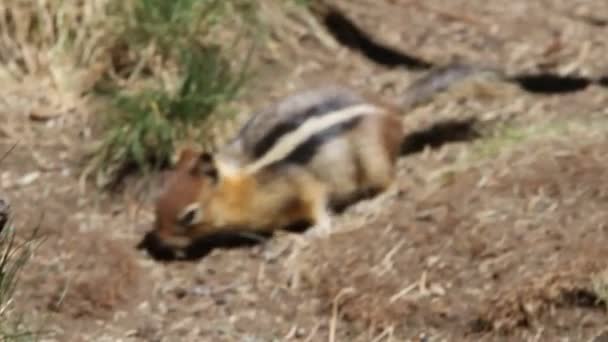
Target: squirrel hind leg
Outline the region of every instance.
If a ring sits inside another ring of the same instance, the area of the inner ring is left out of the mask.
[[[309,198],[308,199],[311,216],[312,226],[306,231],[305,236],[310,237],[328,237],[333,229],[334,221],[330,212],[329,197],[329,193],[323,184],[319,183],[314,187],[309,187],[308,194]]]
[[[394,182],[396,174],[396,165],[398,161],[398,153],[400,144],[403,136],[401,123],[395,115],[381,117],[381,120],[371,120],[365,123],[367,125],[362,128],[361,135],[354,140],[354,144],[357,148],[358,160],[364,178],[362,189],[370,193],[369,195],[375,194],[383,192],[391,186]]]
[[[314,204],[313,210],[314,220],[314,224],[303,234],[307,237],[326,237],[331,234],[333,226],[333,220],[328,208],[326,201],[320,201]]]
[[[304,218],[310,224],[304,235],[308,237],[315,236],[325,236],[329,234],[332,229],[333,223],[332,217],[330,212],[329,199],[330,192],[326,185],[304,169],[295,168],[290,170],[290,173],[297,184],[300,200],[302,206]]]

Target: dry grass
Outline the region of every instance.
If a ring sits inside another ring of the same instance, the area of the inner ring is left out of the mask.
[[[78,115],[89,112],[92,104],[109,104],[97,107],[98,115],[84,120],[101,127],[100,140],[89,149],[94,155],[84,176],[94,172],[105,183],[114,176],[115,169],[132,163],[144,170],[152,160],[165,162],[175,141],[191,138],[213,138],[212,129],[215,121],[221,122],[228,108],[216,108],[233,100],[242,86],[243,77],[241,69],[246,70],[248,56],[242,52],[251,47],[251,36],[256,34],[255,2],[244,0],[227,2],[214,0],[199,1],[185,0],[170,2],[153,0],[131,3],[113,0],[99,0],[78,3],[40,0],[23,1],[11,0],[0,5],[1,60],[0,79],[7,86],[6,111],[26,113],[32,120],[45,121],[70,113]],[[24,101],[21,96],[38,92],[37,101]],[[101,94],[110,95],[109,103]]]
[[[103,77],[109,77],[126,87],[143,78],[162,80],[170,84],[175,65],[165,57],[180,50],[172,51],[170,45],[178,43],[170,38],[174,35],[186,40],[195,35],[204,40],[217,35],[218,25],[214,23],[227,15],[230,19],[223,21],[229,25],[239,25],[234,13],[251,5],[246,0],[226,3],[211,0],[200,2],[195,9],[195,1],[181,0],[168,5],[152,0],[147,0],[136,5],[114,0],[97,0],[77,3],[36,0],[10,0],[2,3],[0,10],[2,14],[0,24],[2,54],[0,58],[3,64],[0,74],[3,81],[9,84],[36,85],[41,89],[57,91],[61,95],[80,98],[89,93],[93,86]],[[153,76],[144,77],[143,72]]]
[[[7,104],[17,107],[26,105],[25,111],[35,118],[44,119],[57,113],[81,109],[85,95],[108,69],[108,55],[121,28],[118,17],[111,13],[112,0],[96,0],[88,2],[75,3],[58,1],[31,1],[9,0],[0,4],[0,30],[2,37],[0,43],[2,67],[0,69],[0,78],[7,87],[8,93],[14,92],[16,96],[24,92],[38,92],[39,102],[31,105],[19,102],[17,97],[14,101],[6,99]]]
[[[134,262],[134,254],[123,246],[98,234],[86,234],[71,242],[75,248],[73,249],[70,257],[74,257],[77,250],[87,251],[87,257],[79,258],[72,263],[72,267],[53,277],[54,294],[47,304],[52,311],[64,313],[74,318],[85,317],[94,317],[108,319],[110,313],[126,308],[135,302],[146,293],[140,267]],[[98,255],[104,255],[108,257],[103,264],[99,264]]]

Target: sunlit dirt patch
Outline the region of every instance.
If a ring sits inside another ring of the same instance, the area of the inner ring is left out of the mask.
[[[143,274],[134,257],[131,247],[105,238],[99,234],[93,234],[89,233],[76,236],[66,243],[73,257],[71,261],[66,263],[67,269],[54,277],[55,286],[48,299],[48,309],[75,317],[106,317],[118,310],[127,308],[136,301],[142,293],[143,287]]]
[[[561,265],[555,270],[551,270],[535,278],[524,280],[516,287],[509,289],[505,289],[486,301],[479,314],[479,318],[471,322],[471,330],[479,332],[495,331],[508,334],[519,328],[529,328],[543,324],[552,325],[552,321],[565,314],[568,310],[573,311],[579,309],[605,311],[605,304],[593,290],[590,279],[592,275],[602,270],[606,266],[601,260],[606,258],[608,250],[596,251],[598,258],[581,257],[582,261]],[[588,319],[587,324],[602,324],[600,319]],[[588,249],[586,253],[594,253]]]
[[[464,170],[427,178],[426,191],[412,189],[402,201],[393,203],[390,215],[376,220],[365,227],[334,236],[308,256],[308,278],[325,304],[328,314],[337,305],[342,321],[362,330],[390,328],[408,337],[438,328],[456,338],[477,338],[507,334],[523,338],[543,326],[543,337],[565,335],[580,338],[596,332],[605,318],[605,307],[593,290],[592,277],[606,267],[604,261],[608,256],[606,245],[608,215],[603,208],[608,202],[608,185],[603,181],[608,175],[608,168],[603,161],[608,157],[605,138],[581,139],[575,144],[562,140],[550,139],[528,144],[509,154]]]

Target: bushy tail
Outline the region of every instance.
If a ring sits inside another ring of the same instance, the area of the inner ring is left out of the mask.
[[[455,84],[474,77],[476,78],[480,76],[501,79],[504,77],[500,71],[489,67],[475,66],[458,63],[454,63],[444,66],[436,67],[425,75],[416,80],[408,86],[400,103],[401,107],[407,111],[431,101],[434,96],[441,92],[443,92]]]

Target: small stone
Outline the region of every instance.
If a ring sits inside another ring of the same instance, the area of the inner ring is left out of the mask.
[[[40,121],[45,122],[56,118],[60,116],[61,115],[59,112],[55,111],[34,110],[29,113],[29,118],[34,121]]]
[[[25,175],[19,179],[18,179],[16,183],[21,186],[26,186],[33,183],[35,181],[40,177],[40,172],[34,171],[36,172],[32,172]]]

